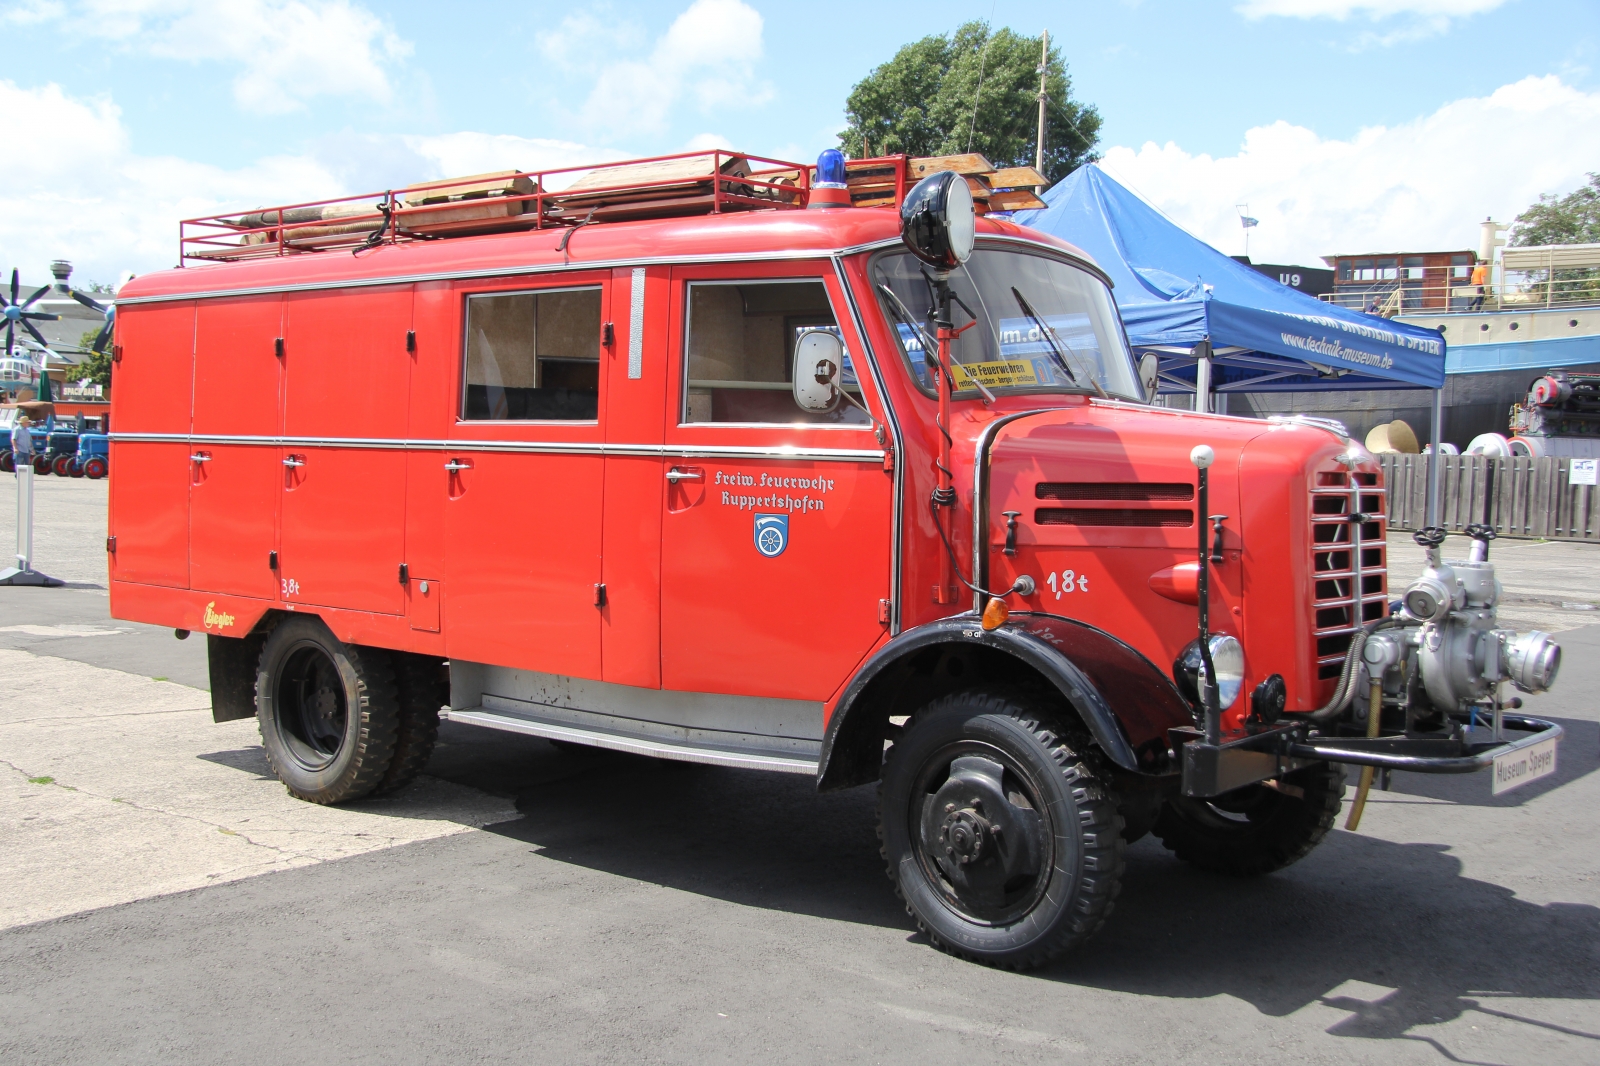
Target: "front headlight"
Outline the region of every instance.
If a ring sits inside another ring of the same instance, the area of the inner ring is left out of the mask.
[[[1209,647],[1213,664],[1216,668],[1219,708],[1227,711],[1238,699],[1242,690],[1245,674],[1245,660],[1242,644],[1233,636],[1218,633],[1210,638]],[[1182,694],[1195,706],[1200,706],[1200,686],[1205,671],[1198,638],[1185,647],[1174,663],[1173,676]]]

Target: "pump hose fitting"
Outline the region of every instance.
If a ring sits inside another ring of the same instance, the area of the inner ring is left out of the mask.
[[[1404,620],[1391,615],[1374,621],[1355,634],[1349,647],[1336,689],[1328,704],[1303,716],[1316,724],[1324,724],[1338,717],[1347,707],[1354,693],[1353,679],[1366,642],[1369,636],[1378,630],[1404,624]]]

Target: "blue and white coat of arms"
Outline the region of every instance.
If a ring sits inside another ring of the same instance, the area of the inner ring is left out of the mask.
[[[754,542],[758,552],[764,557],[773,558],[782,554],[787,546],[789,535],[789,516],[785,514],[764,514],[756,513],[754,517]]]

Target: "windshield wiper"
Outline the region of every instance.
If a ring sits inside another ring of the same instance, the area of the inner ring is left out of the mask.
[[[910,315],[909,311],[900,299],[887,284],[880,283],[880,290],[892,300],[891,309],[897,319],[917,334],[923,346],[925,360],[929,359],[936,365],[937,342],[930,338],[924,329]],[[968,366],[956,357],[952,345],[951,356],[953,361],[967,371],[969,378],[988,403],[995,402],[995,397],[976,377]]]
[[[1012,287],[1012,292],[1021,310],[1034,324],[1039,330],[1058,366],[1065,372],[1072,383],[1077,384],[1078,380],[1068,364],[1062,351],[1060,339],[1045,320],[1036,313],[1026,299],[1016,287]],[[1086,375],[1090,385],[1099,397],[1109,399],[1109,395],[1103,388],[1085,364]]]

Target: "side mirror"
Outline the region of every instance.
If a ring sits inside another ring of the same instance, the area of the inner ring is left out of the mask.
[[[1146,402],[1154,402],[1158,385],[1159,357],[1154,352],[1147,352],[1140,360],[1138,370],[1140,379],[1144,389]]]
[[[814,330],[801,334],[796,344],[792,377],[794,401],[802,410],[823,413],[835,410],[844,392],[838,385],[843,361],[843,346],[839,337],[828,331]]]

